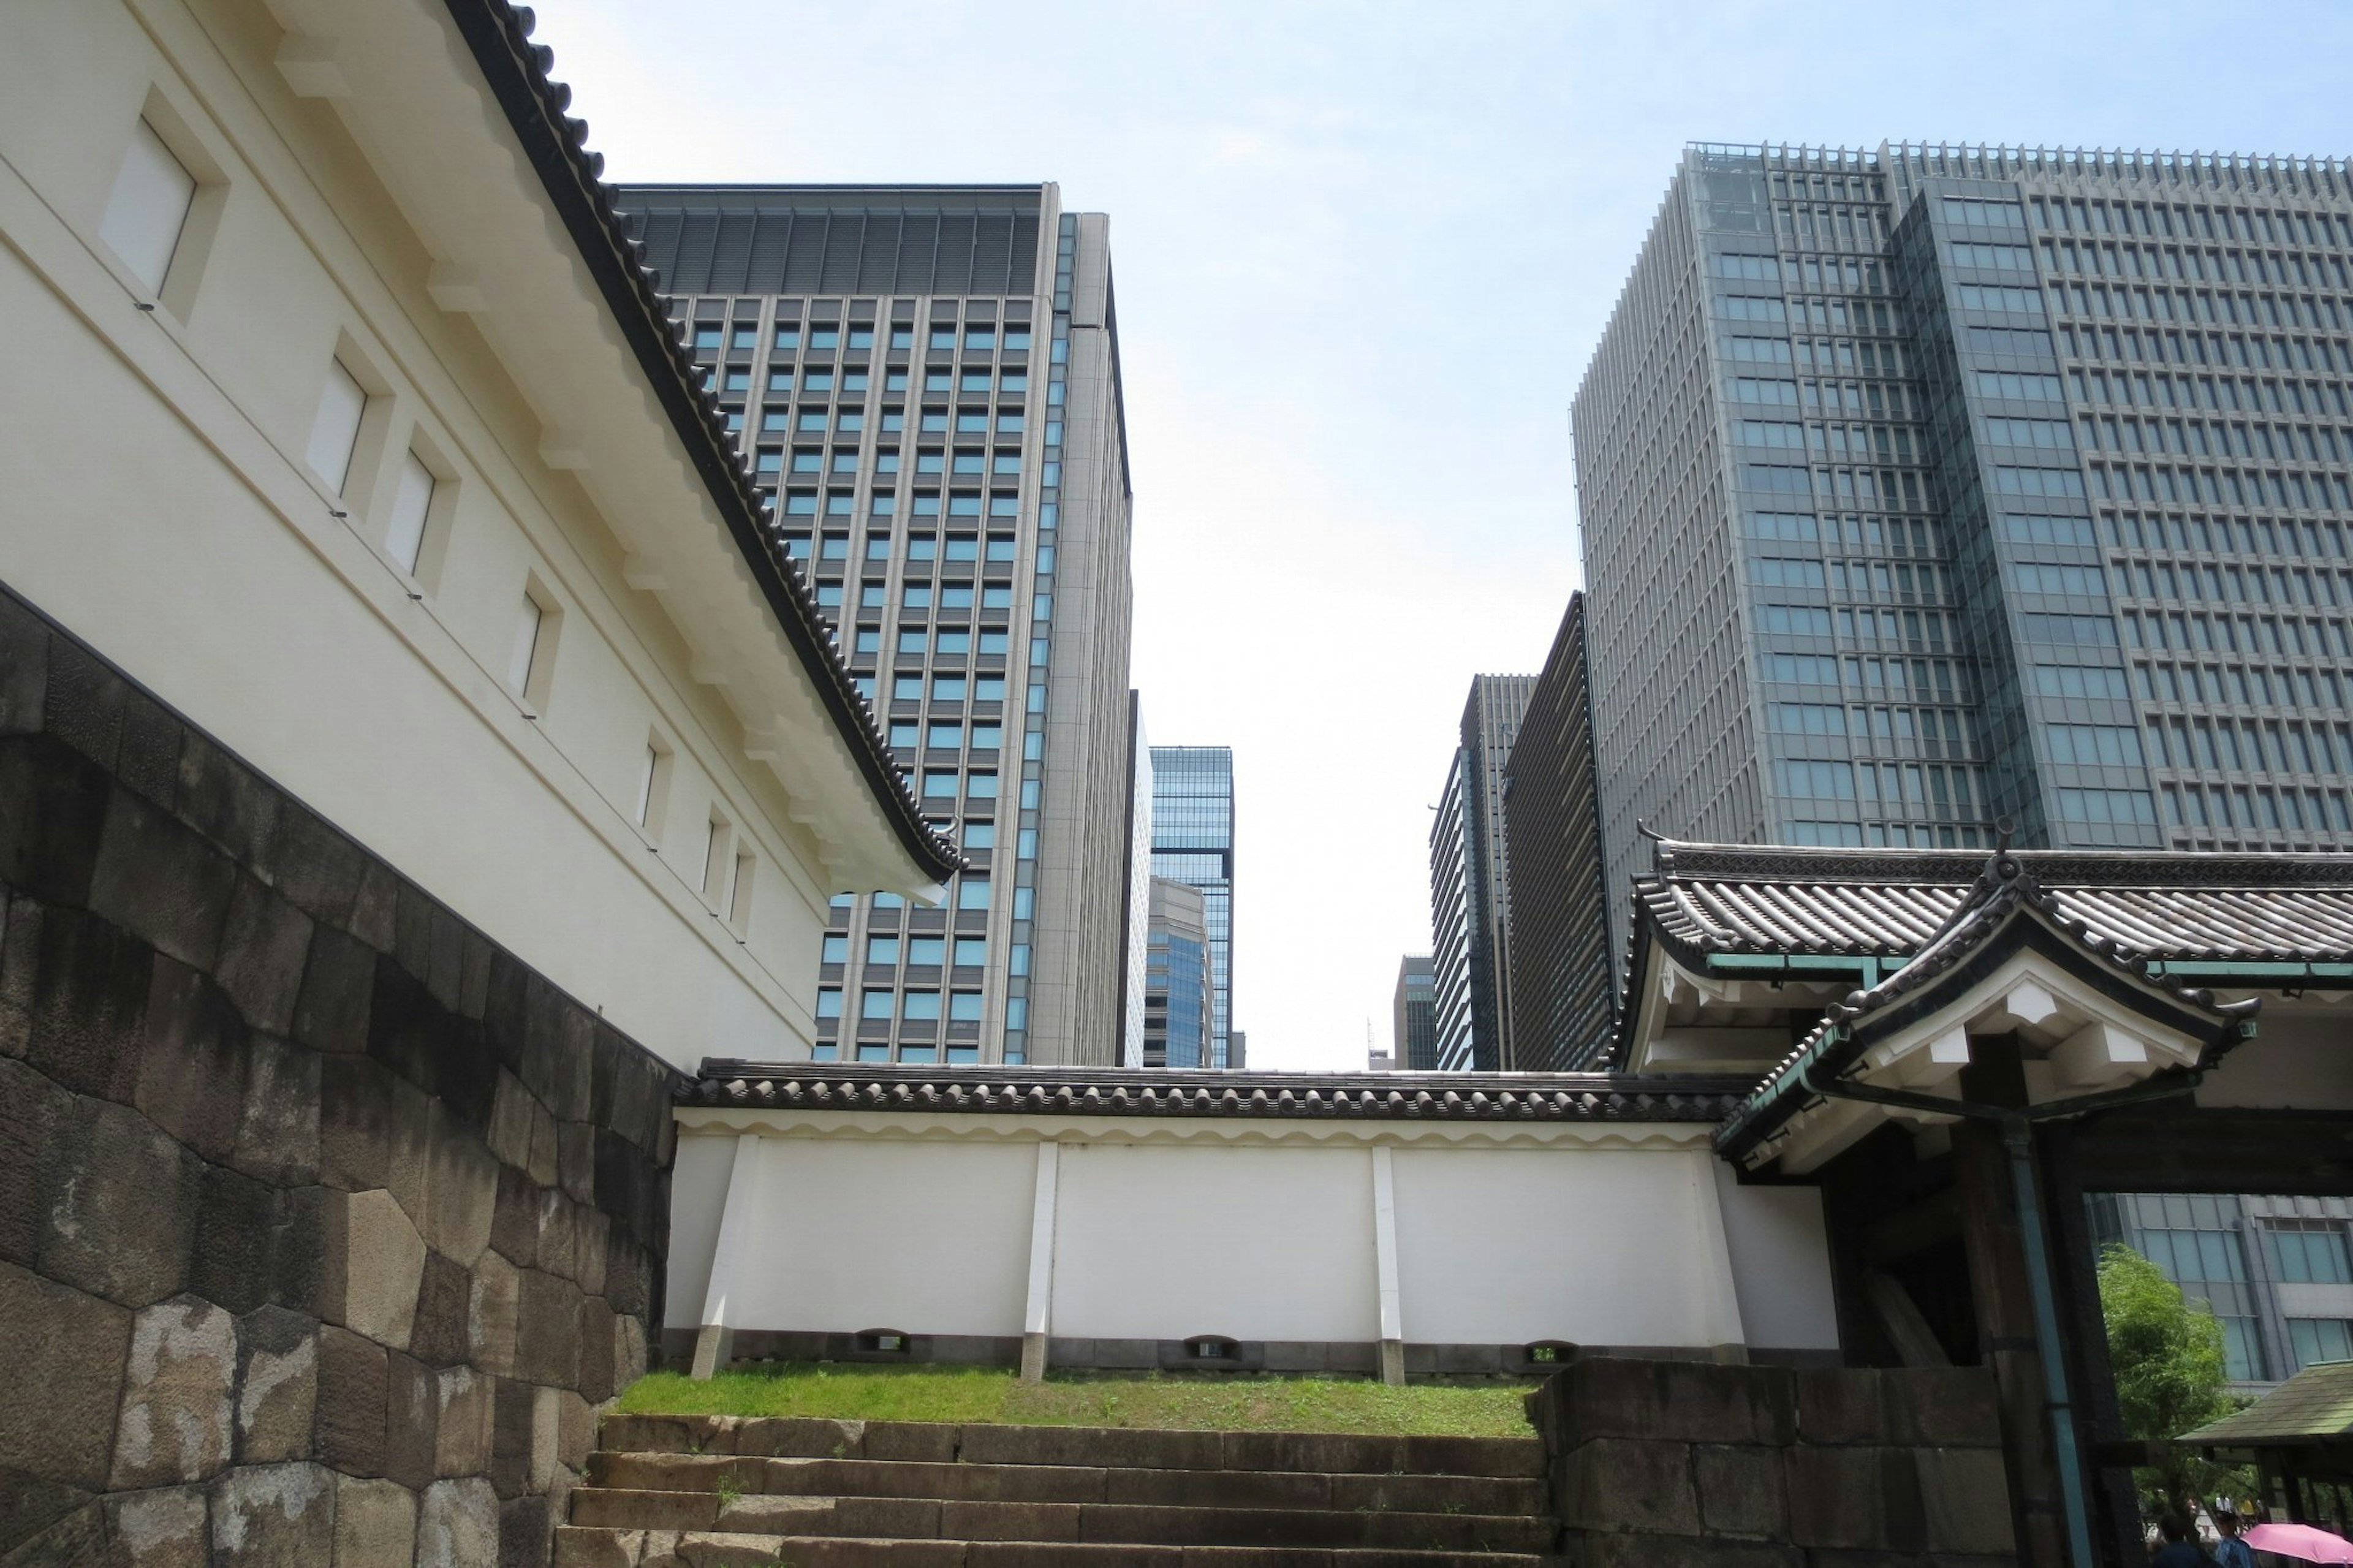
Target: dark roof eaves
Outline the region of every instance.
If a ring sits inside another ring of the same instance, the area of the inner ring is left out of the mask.
[[[531,10],[501,0],[445,0],[445,5],[728,527],[729,531],[902,847],[926,874],[942,880],[964,868],[962,858],[926,826],[890,758],[871,705],[859,694],[797,566],[782,555],[766,531],[740,458],[729,446],[715,398],[699,382],[651,279],[613,207],[610,189],[602,182],[602,155],[586,151],[586,123],[567,115],[570,89],[549,79],[553,51],[529,41],[536,21]]]

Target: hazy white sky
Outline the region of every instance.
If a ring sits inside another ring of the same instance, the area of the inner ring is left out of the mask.
[[[1310,0],[954,4],[919,0],[544,0],[540,30],[615,179],[810,182],[1060,181],[1066,206],[1110,213],[1135,496],[1134,676],[1155,742],[1232,745],[1239,802],[1234,1023],[1249,1031],[1253,1068],[1360,1066],[1368,1034],[1384,1046],[1398,956],[1429,948],[1426,837],[1472,673],[1536,669],[1579,572],[1566,407],[1685,142],[1860,143],[1903,138],[2340,154],[2353,152],[2353,3],[1866,5],[1778,3],[1329,4]]]

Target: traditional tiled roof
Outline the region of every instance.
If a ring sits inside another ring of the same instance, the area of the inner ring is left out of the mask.
[[[1934,994],[1951,978],[1962,989],[1992,959],[2033,943],[2107,987],[2154,996],[2168,1019],[2201,1042],[2210,1064],[2248,1035],[2257,1001],[2223,1002],[2173,975],[2152,970],[2152,954],[2095,925],[2080,896],[2071,902],[2039,881],[2033,857],[2006,849],[1981,860],[1978,877],[1954,898],[1943,920],[1916,944],[1905,965],[1874,985],[1854,991],[1829,1008],[1813,1033],[1761,1081],[1718,1133],[1718,1147],[1736,1157],[1753,1148],[1815,1097],[1810,1085],[1830,1082],[1855,1063],[1879,1032],[1938,1005]],[[2072,862],[2125,857],[2042,857],[2040,865],[2088,870]],[[2142,887],[2124,891],[2195,897],[2187,889]],[[2139,856],[2143,869],[2188,857]],[[1881,882],[1856,885],[1873,896],[1885,889]],[[1802,890],[1816,894],[1838,884],[1808,884]],[[2307,857],[2311,861],[2345,860],[2344,857]],[[2121,890],[2095,885],[2094,896]],[[2252,865],[2274,858],[2246,857]]]
[[[768,1063],[707,1058],[680,1103],[711,1107],[1167,1117],[1243,1117],[1554,1122],[1718,1122],[1738,1105],[1751,1080],[1734,1078],[1655,1079],[1608,1074],[1295,1073],[894,1065],[813,1062]]]
[[[2323,1441],[2353,1439],[2353,1362],[2336,1362],[2308,1366],[2241,1410],[2185,1434],[2173,1441],[2182,1446],[2230,1448],[2306,1445]]]
[[[1918,950],[1958,909],[1986,861],[1985,851],[1872,851],[1660,843],[1656,873],[1635,882],[1641,922],[1679,957],[1699,962],[1715,952],[1905,956]],[[2353,855],[2021,850],[2010,852],[2052,900],[2057,916],[2124,950],[2155,961],[2353,962]]]
[[[695,365],[660,294],[660,279],[642,260],[643,248],[615,209],[615,189],[603,181],[604,156],[587,149],[587,123],[568,114],[571,89],[551,79],[554,51],[530,41],[536,24],[533,10],[501,0],[444,0],[454,20],[661,405],[854,761],[911,858],[930,876],[942,879],[963,868],[958,851],[930,828],[890,755],[872,705],[857,690],[834,633],[826,624],[797,563],[786,554],[779,527],[762,506],[740,447],[730,436],[717,398]]]

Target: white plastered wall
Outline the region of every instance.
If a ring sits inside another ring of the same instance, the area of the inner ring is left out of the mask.
[[[844,1333],[873,1329],[1012,1338],[1022,1331],[1040,1142],[1059,1144],[1051,1226],[1050,1332],[1054,1338],[1167,1342],[1210,1334],[1245,1342],[1366,1343],[1381,1339],[1374,1165],[1384,1148],[1392,1163],[1402,1338],[1408,1343],[1517,1345],[1546,1341],[1622,1347],[1835,1351],[1837,1343],[1818,1192],[1809,1187],[1740,1187],[1715,1159],[1701,1126],[1500,1132],[1468,1127],[1320,1122],[1311,1133],[1241,1118],[1146,1128],[1119,1119],[902,1112],[744,1112],[682,1110],[667,1326],[698,1325],[721,1206],[744,1200],[749,1246],[727,1315],[733,1329]],[[760,1135],[756,1185],[745,1195],[725,1190],[739,1135]]]
[[[870,805],[796,795],[748,755],[744,728],[722,694],[728,669],[701,660],[655,597],[634,590],[587,474],[550,468],[533,409],[470,321],[438,309],[424,284],[431,260],[321,101],[294,100],[269,58],[280,35],[262,5],[237,0],[95,0],[37,7],[0,52],[0,314],[11,324],[0,411],[0,578],[307,804],[623,1030],[682,1067],[708,1054],[780,1058],[806,1055],[828,876],[816,829]],[[190,288],[168,280],[156,311],[96,232],[132,130],[147,111],[163,114],[217,211]],[[331,360],[349,358],[373,398],[345,494],[332,495],[303,462],[307,436]],[[394,472],[414,441],[440,480],[419,578],[402,573],[381,544]],[[630,514],[699,562],[733,552],[705,497],[678,460],[664,506]],[[502,683],[527,583],[559,610],[542,702],[521,700]],[[733,930],[702,885],[706,827],[716,814],[754,858],[749,921]],[[647,741],[656,733],[672,752],[665,812],[641,831],[634,818]],[[652,416],[650,399],[617,348],[584,343],[617,398]]]

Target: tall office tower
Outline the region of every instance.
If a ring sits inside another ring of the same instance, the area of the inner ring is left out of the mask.
[[[1435,986],[1431,958],[1425,955],[1409,955],[1402,958],[1393,1000],[1393,1038],[1389,1055],[1393,1066],[1405,1070],[1428,1071],[1437,1068],[1437,1038]]]
[[[1514,1067],[1522,1070],[1579,1071],[1594,1063],[1609,1043],[1616,1017],[1605,906],[1609,899],[1604,878],[1585,643],[1586,597],[1573,593],[1545,666],[1535,682],[1504,773],[1504,811],[1511,892],[1508,963]]]
[[[1214,1006],[1206,900],[1202,890],[1162,877],[1150,879],[1143,1064],[1145,1068],[1199,1068],[1210,1065]]]
[[[1239,1053],[1233,1050],[1230,1023],[1232,909],[1235,835],[1232,755],[1229,747],[1155,746],[1150,749],[1153,780],[1152,874],[1194,887],[1202,893],[1210,946],[1213,1012],[1210,1055],[1203,1066],[1240,1068]]]
[[[1128,750],[1130,782],[1126,805],[1127,879],[1124,895],[1125,926],[1125,972],[1123,983],[1123,1065],[1139,1068],[1146,1064],[1146,963],[1151,900],[1150,849],[1153,804],[1151,757],[1141,711],[1140,692],[1129,692]]]
[[[1504,773],[1535,679],[1532,676],[1475,675],[1461,723],[1460,739],[1430,838],[1433,946],[1439,1069],[1502,1071],[1514,1067],[1507,978],[1511,910],[1504,817]]]
[[[838,898],[821,960],[819,1058],[1113,1065],[1124,1054],[1129,760],[1129,490],[1106,218],[1061,211],[1057,186],[642,186],[622,202],[753,467],[788,550],[799,559],[933,823],[954,835],[969,861],[940,908],[906,907],[888,894]],[[779,727],[754,732],[754,745],[786,758],[812,741]]]
[[[2313,848],[2353,846],[2348,488],[2353,182],[2343,161],[1882,146],[1875,151],[1697,146],[1686,153],[1577,398],[1573,413],[1590,618],[1594,727],[1610,887],[1622,887],[1640,858],[1637,823],[1685,837],[1841,844],[1983,845],[2006,818],[2021,845]]]

